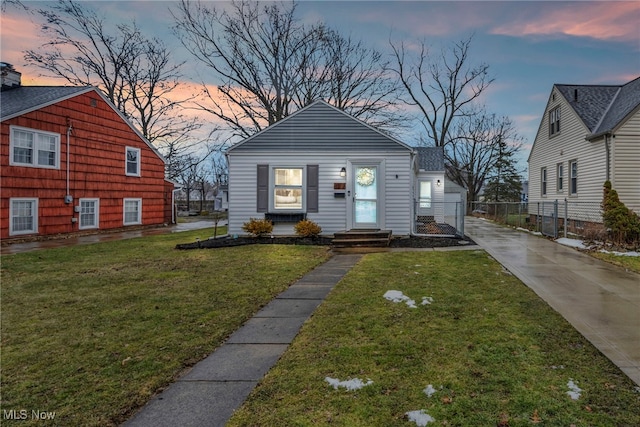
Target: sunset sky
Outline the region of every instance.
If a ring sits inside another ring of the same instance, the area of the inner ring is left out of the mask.
[[[389,52],[389,39],[414,43],[423,39],[437,51],[445,43],[457,42],[473,35],[471,58],[473,63],[487,62],[490,66],[490,72],[496,79],[482,99],[489,110],[499,115],[507,115],[516,123],[518,133],[528,141],[522,153],[523,160],[527,157],[553,84],[622,84],[640,76],[640,2],[596,1],[491,1],[450,1],[442,2],[420,1],[403,2],[397,1],[300,1],[297,13],[304,22],[313,23],[320,21],[385,53]],[[136,21],[146,34],[162,37],[173,50],[177,58],[188,61],[183,73],[195,81],[208,80],[207,70],[191,59],[171,33],[172,17],[170,11],[174,4],[170,1],[85,1],[113,23]],[[12,5],[6,5],[0,24],[1,43],[0,60],[12,64],[23,73],[23,85],[49,83],[38,76],[41,70],[25,66],[23,50],[37,48],[46,41],[39,36],[37,16]],[[29,8],[42,7],[46,2],[22,1]],[[414,135],[407,134],[402,139],[411,145]]]

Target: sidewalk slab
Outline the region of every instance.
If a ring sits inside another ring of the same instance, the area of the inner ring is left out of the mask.
[[[334,287],[330,285],[312,285],[294,284],[288,288],[288,289],[277,296],[278,299],[313,299],[311,300],[319,299],[321,300],[325,298]]]
[[[227,343],[232,344],[290,344],[307,318],[308,317],[299,317],[295,318],[253,318],[248,321],[237,331],[228,338]]]
[[[146,405],[144,409],[122,425],[126,427],[222,427],[232,415],[234,410],[242,404],[256,385],[257,381],[221,382],[192,381],[178,381]]]
[[[287,348],[288,344],[227,344],[222,346],[209,356],[198,364],[180,380],[185,381],[259,381],[277,361]],[[243,363],[238,363],[239,359]]]
[[[282,299],[276,298],[255,314],[254,318],[286,318],[309,317],[320,304],[323,301],[319,299]]]

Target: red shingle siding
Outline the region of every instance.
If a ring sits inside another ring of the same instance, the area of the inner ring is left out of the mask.
[[[38,198],[38,235],[48,235],[80,231],[78,223],[71,220],[80,216],[73,211],[81,198],[99,198],[99,230],[123,227],[123,198],[142,198],[142,225],[160,225],[170,221],[172,185],[164,180],[164,162],[103,99],[93,92],[88,92],[1,123],[0,163],[1,173],[0,238],[5,239],[12,237],[9,232],[9,198],[24,197]],[[60,169],[52,169],[9,165],[10,129],[11,125],[60,134]],[[140,177],[126,176],[125,171],[125,147],[140,148]],[[73,128],[70,140],[69,192],[73,197],[73,203],[65,204],[67,159],[67,128],[70,120]],[[91,106],[92,98],[96,107]]]

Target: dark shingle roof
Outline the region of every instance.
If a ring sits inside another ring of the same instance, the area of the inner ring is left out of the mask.
[[[592,134],[600,134],[614,129],[632,110],[640,105],[640,77],[624,85],[608,85],[604,86],[588,85],[567,85],[555,84],[556,87],[575,111]]]
[[[11,118],[43,107],[87,91],[95,89],[91,86],[81,87],[55,86],[22,86],[20,87],[0,92],[0,120]]]
[[[444,154],[443,147],[417,147],[416,150],[417,154],[418,166],[420,170],[431,171],[444,171]]]

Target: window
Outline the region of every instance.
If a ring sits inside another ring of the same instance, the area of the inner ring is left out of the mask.
[[[123,221],[124,225],[129,225],[140,224],[142,223],[141,219],[142,199],[124,199],[123,204],[124,204],[123,215]]]
[[[10,165],[17,165],[59,169],[60,145],[60,135],[58,134],[11,126],[10,131]]]
[[[574,195],[577,194],[577,181],[578,177],[577,166],[577,160],[574,160],[569,162],[570,172],[570,194]]]
[[[128,147],[126,149],[126,175],[131,176],[140,176],[140,149],[136,148]]]
[[[420,181],[419,186],[419,208],[431,208],[431,203],[432,199],[431,194],[431,181]]]
[[[79,216],[79,229],[85,229],[98,228],[99,222],[99,199],[80,199],[79,202],[80,211]]]
[[[558,163],[557,166],[557,190],[558,192],[562,192],[564,188],[563,185],[563,163]]]
[[[555,108],[549,112],[549,136],[552,136],[560,132],[560,107]]]
[[[10,235],[18,235],[36,233],[38,232],[38,199],[12,198],[10,201]]]
[[[303,207],[303,168],[274,168],[274,209],[288,209],[301,210]]]
[[[547,170],[546,168],[542,168],[541,171],[541,193],[542,195],[546,195],[547,193]]]

